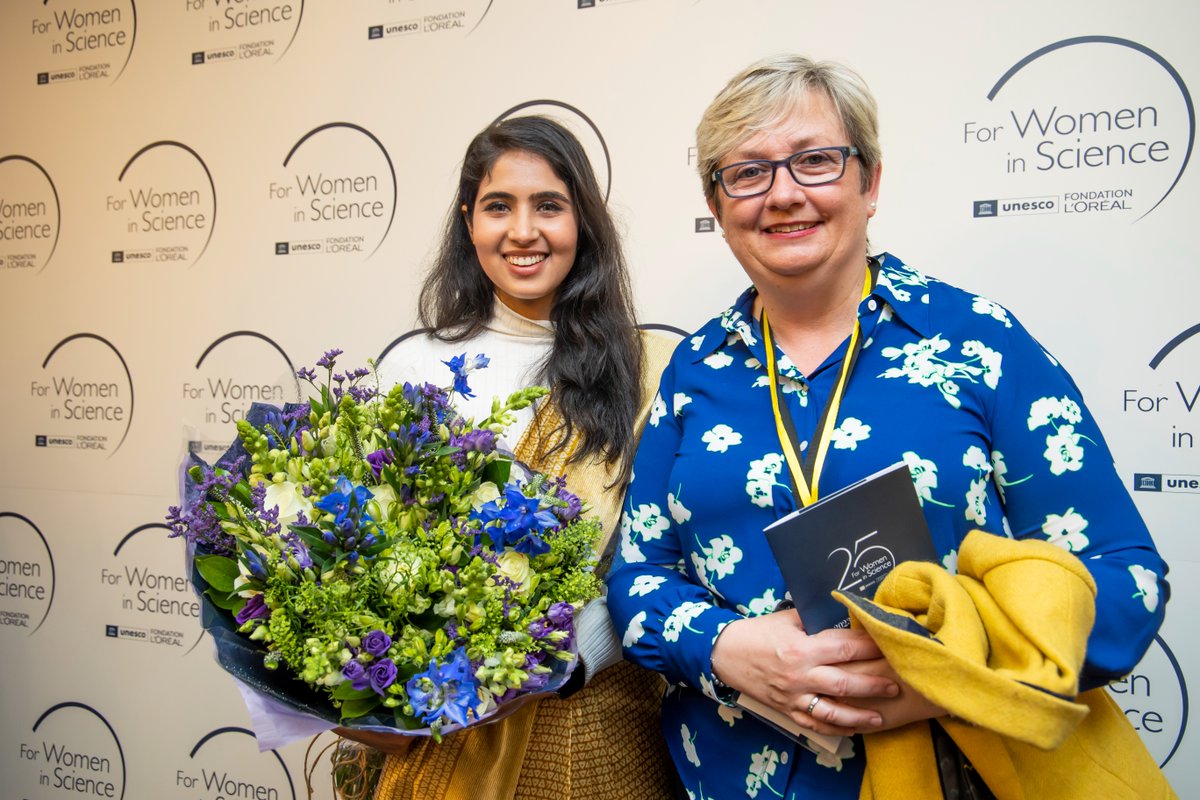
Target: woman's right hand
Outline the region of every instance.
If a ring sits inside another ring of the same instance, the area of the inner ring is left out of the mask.
[[[883,659],[880,650],[865,632],[842,629],[831,629],[809,636],[795,610],[788,609],[735,621],[726,626],[716,640],[711,657],[713,673],[729,686],[786,714],[802,727],[827,735],[846,735],[879,727],[883,721],[878,711],[856,707],[845,702],[849,698],[894,698],[900,689],[896,682],[884,676],[852,672],[840,667],[842,663]],[[817,695],[821,700],[812,706]]]

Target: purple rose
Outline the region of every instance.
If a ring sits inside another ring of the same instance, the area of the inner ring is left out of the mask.
[[[368,688],[369,680],[366,669],[361,663],[356,660],[351,660],[342,668],[342,674],[347,680],[351,681],[352,688],[359,691]]]
[[[368,633],[362,640],[362,646],[365,651],[371,655],[376,657],[380,657],[386,654],[392,642],[389,636],[382,630],[376,629]]]
[[[270,616],[270,610],[265,603],[264,595],[260,593],[252,596],[241,610],[236,614],[235,618],[238,624],[242,625],[253,619],[265,619]]]
[[[397,667],[391,659],[385,658],[372,665],[368,670],[368,674],[370,686],[376,693],[383,695],[385,689],[393,683],[397,676]]]

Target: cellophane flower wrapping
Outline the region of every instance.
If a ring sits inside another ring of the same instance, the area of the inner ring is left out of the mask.
[[[491,415],[477,423],[456,411],[453,395],[471,396],[466,376],[488,364],[485,356],[457,356],[446,363],[453,375],[452,387],[406,382],[381,393],[373,369],[334,372],[340,351],[332,350],[316,363],[325,379],[308,367],[297,373],[315,389],[308,403],[277,407],[256,403],[237,424],[237,439],[214,466],[193,457],[186,470],[183,502],[168,511],[173,536],[186,536],[193,583],[203,599],[202,624],[213,637],[221,666],[256,692],[291,710],[336,725],[435,736],[500,717],[525,698],[561,687],[576,664],[573,613],[600,592],[593,547],[602,531],[561,479],[521,472],[495,444],[518,411],[546,393],[536,386],[493,401]]]

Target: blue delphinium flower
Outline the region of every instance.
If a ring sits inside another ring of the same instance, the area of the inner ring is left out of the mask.
[[[472,514],[484,524],[487,533],[492,539],[494,548],[498,551],[510,545],[517,551],[530,555],[539,555],[549,551],[549,545],[539,536],[542,531],[558,527],[560,523],[552,511],[545,509],[539,510],[540,499],[526,497],[519,488],[511,485],[506,487],[502,505],[493,499]]]
[[[491,362],[484,354],[478,354],[472,358],[468,358],[465,352],[442,363],[449,367],[454,375],[454,391],[464,398],[475,397],[467,382],[467,376],[473,371],[484,368]]]
[[[243,552],[243,562],[251,575],[258,580],[266,580],[268,576],[267,564],[264,557],[253,548],[247,547]]]
[[[345,476],[340,476],[335,486],[335,490],[315,503],[314,506],[322,510],[335,515],[335,523],[340,527],[345,528],[348,521],[352,522],[357,528],[358,518],[364,505],[374,495],[364,486],[353,486]]]
[[[479,686],[464,649],[460,648],[455,650],[450,659],[441,666],[435,659],[426,671],[413,676],[405,685],[414,714],[426,724],[431,725],[444,719],[464,726],[468,724],[468,713],[478,701]]]

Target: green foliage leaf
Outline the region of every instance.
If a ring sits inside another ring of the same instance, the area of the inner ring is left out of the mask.
[[[343,719],[350,719],[366,715],[375,709],[379,704],[378,695],[371,691],[373,697],[359,700],[348,700],[344,702],[341,708],[341,715]]]
[[[487,464],[484,469],[482,477],[484,481],[489,481],[495,484],[499,487],[502,487],[508,482],[511,471],[512,462],[508,459],[499,458]]]
[[[196,567],[202,577],[216,593],[223,593],[227,595],[233,592],[235,579],[239,576],[239,572],[236,562],[229,557],[217,555],[198,555],[195,559]]]
[[[333,698],[346,701],[372,698],[377,699],[378,695],[370,688],[359,690],[354,689],[352,683],[348,680],[339,684],[333,688],[331,694]]]

